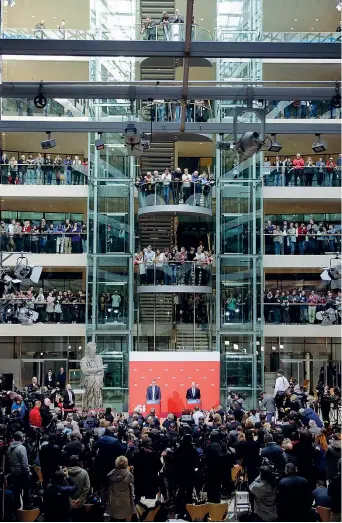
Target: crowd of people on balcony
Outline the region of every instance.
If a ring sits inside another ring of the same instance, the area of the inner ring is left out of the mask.
[[[201,241],[197,248],[192,247],[187,251],[184,246],[179,249],[177,247],[153,250],[151,245],[144,249],[140,253],[136,253],[134,259],[134,265],[139,276],[138,280],[140,285],[200,285],[205,286],[210,283],[212,258],[212,254],[210,250],[205,250]]]
[[[140,33],[144,40],[153,40],[176,41],[183,41],[185,36],[184,16],[180,13],[179,9],[175,9],[174,15],[170,15],[166,10],[162,12],[160,20],[157,22],[150,17],[147,17],[143,20]],[[195,21],[194,15],[192,18],[192,38],[193,40],[195,26],[199,25]]]
[[[27,317],[27,323],[46,323],[50,324],[55,323],[85,323],[86,297],[86,293],[83,291],[72,292],[71,290],[65,291],[59,291],[55,288],[48,291],[41,288],[37,289],[30,287],[28,291],[20,290],[13,290],[3,293],[0,302],[0,308],[2,312],[0,316],[0,322],[7,323],[22,323],[21,317]]]
[[[88,158],[84,157],[82,161],[79,156],[66,155],[64,158],[58,154],[54,156],[49,154],[43,155],[39,152],[35,157],[31,154],[25,155],[23,153],[18,161],[14,155],[8,158],[5,152],[1,157],[0,164],[1,174],[0,179],[0,183],[4,184],[19,185],[34,185],[39,184],[50,185],[54,184],[59,185],[78,185],[86,183],[88,171]]]
[[[266,186],[311,186],[315,185],[320,186],[330,187],[334,185],[341,186],[341,178],[342,154],[339,154],[337,161],[331,155],[326,162],[322,157],[315,162],[310,156],[305,159],[298,153],[293,159],[289,156],[283,157],[277,156],[273,159],[268,157],[264,157],[263,172],[264,182]]]
[[[183,105],[180,101],[164,100],[156,100],[151,104],[143,105],[143,115],[146,120],[169,122],[180,122],[181,118],[181,112]],[[185,118],[186,122],[206,122],[212,117],[213,112],[210,100],[187,100],[184,105],[185,109]]]
[[[192,175],[186,167],[183,171],[178,167],[172,173],[167,167],[161,175],[158,171],[149,171],[144,175],[140,175],[136,181],[136,186],[138,190],[140,206],[159,204],[171,204],[176,205],[180,204],[210,207],[211,201],[211,189],[215,184],[214,177],[208,166],[208,172],[203,170],[201,174],[196,170]]]
[[[285,220],[280,224],[275,224],[268,220],[264,230],[265,240],[265,254],[274,254],[279,255],[284,254],[315,255],[319,254],[340,252],[341,246],[341,227],[334,224],[329,224],[322,222],[317,223],[312,219],[307,223],[289,222]]]
[[[15,252],[19,252],[46,253],[50,254],[57,253],[64,253],[68,254],[75,253],[83,253],[87,252],[87,228],[85,224],[73,222],[68,219],[63,222],[56,223],[50,222],[43,218],[37,225],[29,220],[14,220],[0,222],[0,243],[2,251]]]
[[[264,295],[264,318],[266,323],[281,324],[321,324],[326,312],[332,309],[332,318],[335,314],[335,322],[341,324],[342,304],[342,300],[341,291],[326,291],[306,290],[301,288],[285,291],[266,289]]]

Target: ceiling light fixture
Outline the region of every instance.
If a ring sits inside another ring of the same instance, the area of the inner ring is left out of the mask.
[[[342,10],[342,0],[338,0],[337,3],[336,8],[339,12],[340,11]]]
[[[327,149],[327,143],[323,141],[320,140],[320,135],[321,134],[317,133],[314,135],[318,138],[317,139],[312,145],[312,150],[316,153],[321,153],[326,151]]]
[[[291,26],[291,30],[294,30],[293,26],[292,28]]]
[[[285,348],[284,347],[284,345],[280,344],[279,347],[281,349]]]
[[[275,352],[276,348],[275,346],[274,346],[272,346],[272,350],[274,350]]]
[[[274,133],[272,134],[271,135],[271,144],[269,148],[268,147],[268,151],[275,152],[279,152],[282,148],[282,147],[281,143],[276,140],[276,134]]]
[[[294,20],[296,23],[298,19],[296,18]]]

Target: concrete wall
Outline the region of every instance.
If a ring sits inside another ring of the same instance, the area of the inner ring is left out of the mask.
[[[64,19],[66,23],[66,28],[75,29],[88,29],[90,20],[90,0],[17,0],[15,8],[5,8],[3,17],[4,21],[4,27],[13,28],[34,28],[37,23],[44,19],[46,29],[56,29],[60,22]]]
[[[7,60],[3,62],[3,72],[6,77],[3,81],[18,81],[22,82],[27,81],[85,81],[89,81],[89,66],[88,61],[31,61],[33,60],[27,61]]]

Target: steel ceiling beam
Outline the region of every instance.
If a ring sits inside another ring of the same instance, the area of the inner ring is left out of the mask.
[[[106,57],[124,56],[129,57],[147,57],[162,56],[183,57],[185,50],[185,42],[147,41],[134,40],[130,41],[72,40],[1,39],[0,44],[0,54],[11,55],[67,56]],[[340,43],[318,43],[273,41],[265,42],[225,42],[208,41],[204,42],[191,42],[189,57],[218,58],[292,58],[341,59],[341,48]]]
[[[183,74],[182,97],[183,103],[182,107],[181,116],[181,124],[180,129],[183,133],[185,129],[186,115],[186,102],[188,98],[189,67],[189,63],[191,42],[192,27],[193,11],[193,4],[194,0],[187,0],[186,24],[185,29],[184,55],[183,64]]]
[[[0,132],[38,132],[43,134],[47,131],[59,133],[87,133],[91,132],[116,133],[122,133],[125,126],[125,122],[115,122],[110,120],[110,118],[98,122],[91,120],[72,118],[57,118],[53,120],[43,117],[38,120],[33,117],[29,117],[25,122],[21,119],[0,120]],[[333,134],[340,134],[340,124],[339,120],[322,120],[316,119],[304,121],[294,120],[277,120],[266,121],[266,133],[287,134],[310,134],[321,133],[322,135]],[[233,122],[226,122],[222,123],[214,122],[208,122],[204,123],[186,123],[184,133],[215,134],[233,134]],[[180,132],[180,123],[172,122],[158,122],[153,124],[153,133],[172,133],[173,135]],[[239,123],[239,133],[251,131],[260,132],[260,124],[256,123]],[[144,132],[149,134],[151,130],[151,126],[149,122],[139,122],[139,128]]]
[[[48,98],[65,98],[74,99],[78,98],[93,99],[122,99],[133,100],[137,99],[180,100],[183,95],[183,88],[180,84],[176,86],[168,85],[163,86],[151,85],[130,85],[101,82],[43,82],[43,93]],[[187,93],[187,99],[232,100],[276,100],[280,101],[303,100],[331,100],[336,90],[332,87],[277,87],[276,85],[271,87],[231,86],[222,85],[218,86],[199,85],[194,87],[188,86]],[[40,82],[4,82],[0,87],[0,96],[10,98],[33,98],[38,94]]]

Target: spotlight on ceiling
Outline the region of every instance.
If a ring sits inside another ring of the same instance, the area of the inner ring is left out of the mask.
[[[41,142],[41,145],[42,149],[50,149],[56,147],[56,140],[51,138],[51,134],[50,132],[46,132],[48,139]]]
[[[327,147],[327,146],[326,142],[320,140],[320,134],[318,133],[314,135],[317,137],[317,141],[313,142],[312,146],[312,150],[316,153],[321,153],[326,151]]]
[[[342,10],[342,0],[338,0],[337,3],[336,8],[339,12],[340,11]]]
[[[282,147],[281,143],[276,140],[276,134],[271,134],[272,139],[271,140],[271,144],[269,148],[268,147],[268,151],[273,152],[281,152],[279,151],[283,148]]]

